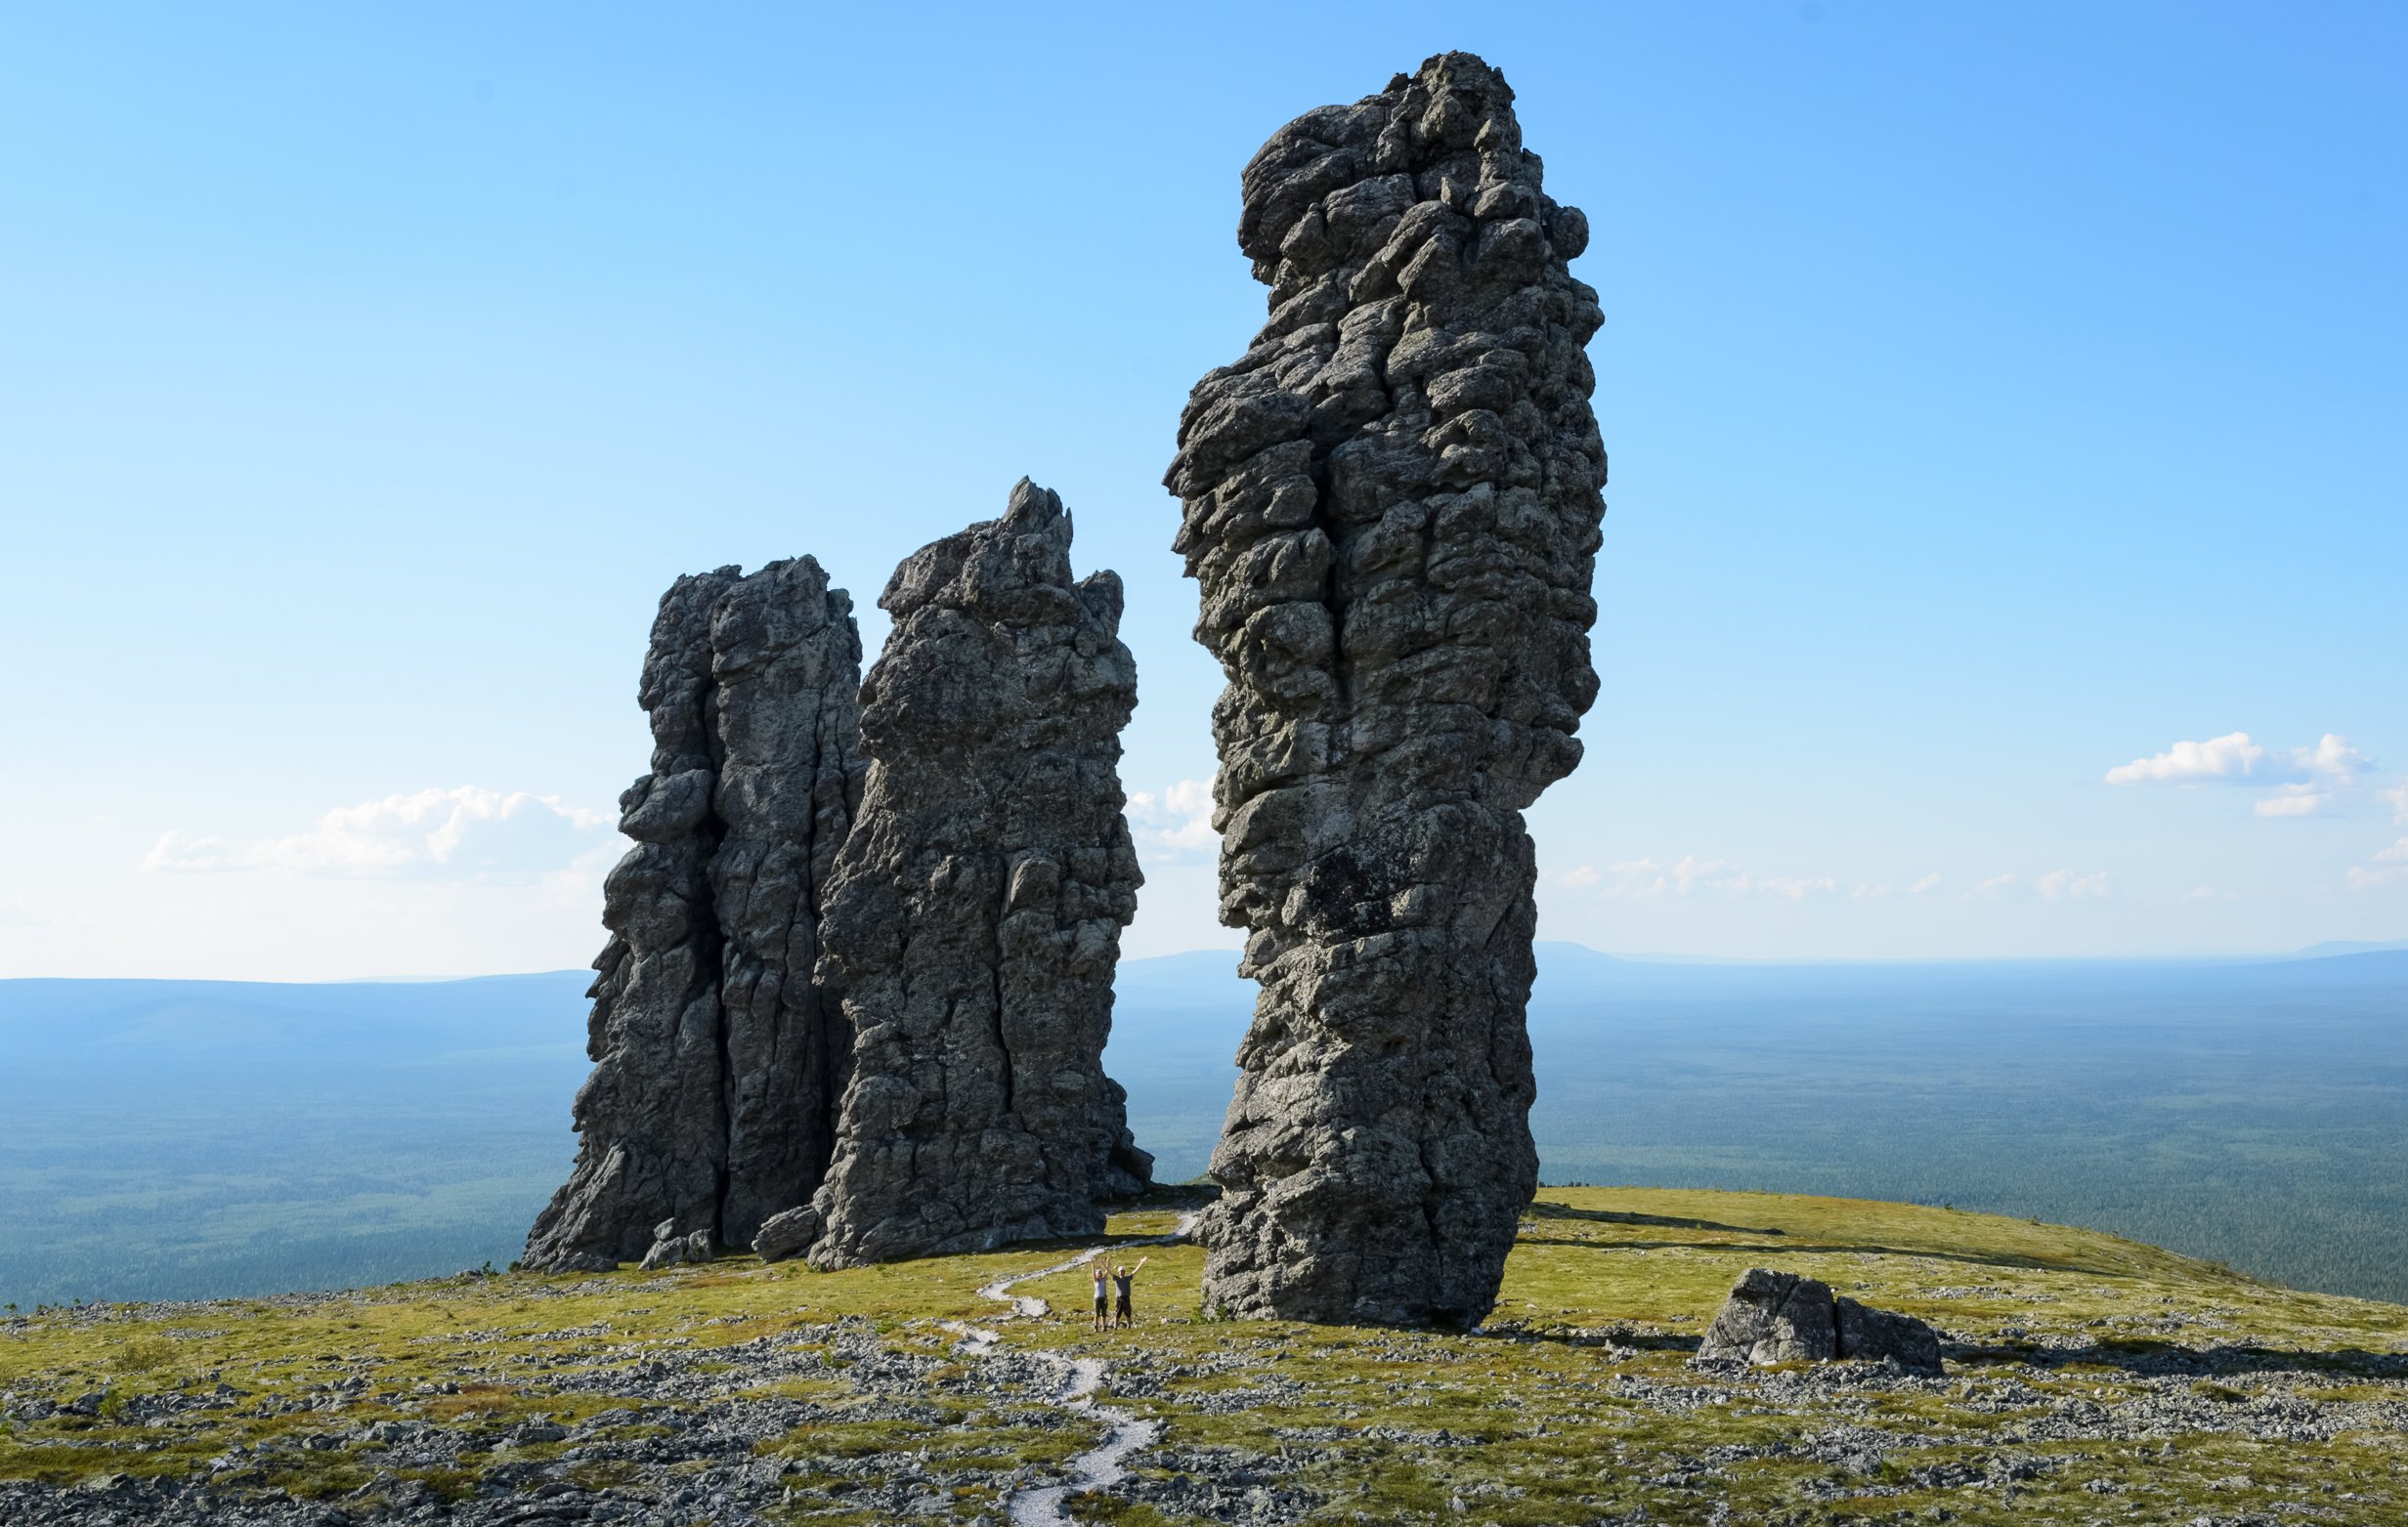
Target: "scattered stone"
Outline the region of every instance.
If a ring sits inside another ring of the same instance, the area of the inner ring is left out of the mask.
[[[838,997],[855,1039],[834,1163],[813,1206],[824,1221],[809,1259],[821,1268],[988,1249],[1016,1240],[1096,1234],[1104,1224],[1100,1203],[1142,1191],[1152,1163],[1129,1134],[1123,1089],[1102,1073],[1120,931],[1134,914],[1140,874],[1123,811],[1119,736],[1136,702],[1135,659],[1117,638],[1123,596],[1117,574],[1070,575],[1071,520],[1056,494],[1021,480],[1004,515],[929,545],[903,562],[880,600],[895,626],[863,690],[862,732],[871,766],[857,825],[837,860],[822,920],[821,985]]]
[[[571,1176],[533,1227],[524,1262],[535,1269],[601,1271],[645,1254],[665,1214],[682,1237],[705,1234],[723,1246],[749,1243],[768,1216],[807,1201],[826,1168],[847,1038],[812,978],[823,886],[861,791],[857,688],[861,649],[848,596],[809,557],[773,563],[747,577],[734,567],[677,579],[660,605],[638,693],[656,739],[651,771],[621,797],[623,830],[637,842],[605,880],[604,922],[612,937],[596,963],[588,1050],[596,1066],[574,1106],[581,1145]]]
[[[1263,985],[1213,1174],[1227,1191],[1204,1223],[1207,1303],[1225,1313],[1329,1321],[1476,1324],[1489,1312],[1537,1162],[1526,1120],[1534,1091],[1525,1011],[1532,977],[1534,850],[1520,814],[1581,757],[1573,732],[1598,691],[1587,644],[1606,459],[1588,400],[1595,380],[1582,347],[1603,321],[1593,291],[1567,271],[1589,238],[1585,217],[1546,196],[1501,75],[1475,56],[1448,52],[1354,106],[1316,109],[1278,131],[1244,170],[1239,244],[1269,290],[1270,318],[1242,359],[1204,377],[1187,403],[1167,484],[1184,505],[1176,546],[1201,588],[1197,632],[1229,681],[1214,712],[1223,922],[1251,930],[1242,970]]]
[[[674,1219],[662,1222],[655,1230],[655,1241],[640,1262],[641,1270],[649,1271],[680,1265],[705,1263],[713,1259],[714,1251],[711,1232],[705,1230],[679,1236]]]
[[[1708,1327],[1697,1355],[1701,1360],[1738,1360],[1756,1366],[1839,1360],[1884,1363],[1912,1372],[1937,1375],[1943,1370],[1938,1333],[1912,1316],[1870,1308],[1850,1297],[1836,1296],[1827,1283],[1759,1267],[1744,1272]]]

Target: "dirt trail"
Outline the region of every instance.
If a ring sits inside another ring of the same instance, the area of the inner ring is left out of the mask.
[[[1068,1461],[1070,1483],[1014,1492],[1006,1504],[1012,1527],[1072,1527],[1061,1506],[1068,1495],[1108,1486],[1125,1476],[1123,1461],[1133,1452],[1152,1444],[1160,1436],[1161,1425],[1093,1400],[1108,1370],[1103,1360],[1041,1352],[1030,1354],[1059,1371],[1062,1385],[1049,1402],[1073,1415],[1092,1417],[1108,1424],[1103,1442]],[[979,1295],[1010,1306],[997,1321],[1043,1318],[1052,1308],[1044,1298],[1012,1294],[1013,1287],[1082,1267],[1107,1252],[1135,1247],[1175,1244],[1188,1238],[1198,1216],[1184,1215],[1172,1235],[1095,1246],[1062,1262],[1039,1270],[994,1281],[978,1289]],[[1000,1331],[960,1321],[947,1321],[942,1327],[962,1337],[960,1351],[979,1358],[994,1353],[1003,1342]]]

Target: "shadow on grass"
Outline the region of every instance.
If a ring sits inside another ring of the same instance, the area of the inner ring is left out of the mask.
[[[1517,1342],[1541,1342],[1570,1347],[1695,1353],[1703,1344],[1701,1336],[1672,1333],[1620,1323],[1595,1330],[1540,1326],[1517,1318],[1483,1325],[1476,1334],[1484,1337]]]
[[[1725,1224],[1706,1220],[1619,1211],[1586,1209],[1560,1203],[1537,1201],[1525,1211],[1531,1217],[1541,1219],[1561,1219],[1665,1229],[1685,1229],[1711,1232],[1782,1237],[1785,1233],[1778,1227],[1752,1227]]]
[[[1994,1345],[1944,1342],[1943,1353],[1954,1364],[1973,1366],[2016,1366],[2055,1369],[2088,1366],[2114,1368],[2144,1376],[2213,1377],[2268,1374],[2391,1379],[2408,1378],[2408,1354],[2371,1352],[2353,1347],[2328,1352],[2287,1350],[2248,1344],[2192,1348],[2169,1340],[2116,1339],[2070,1348],[2019,1344]]]
[[[1904,1248],[1877,1244],[1790,1242],[1769,1245],[1739,1242],[1647,1241],[1599,1241],[1526,1235],[1518,1238],[1516,1245],[1560,1247],[1587,1250],[1603,1253],[1669,1250],[1722,1252],[1759,1252],[1774,1255],[1824,1254],[1859,1254],[1917,1258],[1981,1266],[2060,1273],[2079,1273],[2101,1277],[2122,1276],[2122,1269],[2070,1260],[1955,1251],[1933,1248]]]

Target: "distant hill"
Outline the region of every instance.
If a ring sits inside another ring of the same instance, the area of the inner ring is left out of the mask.
[[[2408,952],[2408,939],[2379,942],[2327,941],[2293,952],[2286,958],[2320,958],[2338,955],[2350,955],[2382,952]]]

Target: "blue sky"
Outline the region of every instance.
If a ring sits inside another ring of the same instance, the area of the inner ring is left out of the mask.
[[[2408,444],[2408,118],[2396,97],[2408,20],[2390,6],[1816,6],[976,8],[836,14],[794,7],[14,8],[0,15],[0,653],[16,685],[0,726],[0,974],[359,977],[576,966],[591,954],[615,797],[645,758],[633,683],[653,601],[678,572],[811,552],[867,607],[900,556],[1001,506],[1022,473],[1060,490],[1078,518],[1078,562],[1123,573],[1141,693],[1124,768],[1150,874],[1132,954],[1232,943],[1210,919],[1211,662],[1195,645],[1160,477],[1185,389],[1245,347],[1263,304],[1233,242],[1237,169],[1277,124],[1460,46],[1505,70],[1555,196],[1587,209],[1597,236],[1576,271],[1603,294],[1596,403],[1612,458],[1588,762],[1537,807],[1543,934],[1610,949],[1774,958],[2234,953],[2408,934],[2408,597],[2399,462]]]

